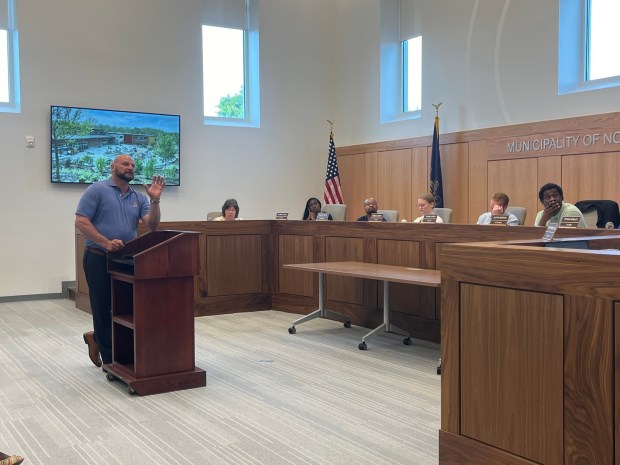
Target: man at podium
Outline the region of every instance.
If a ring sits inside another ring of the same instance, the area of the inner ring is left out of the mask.
[[[111,285],[110,276],[107,271],[107,260],[106,253],[121,250],[126,242],[137,237],[138,222],[140,218],[149,229],[154,230],[158,227],[160,220],[160,198],[165,185],[163,177],[154,175],[150,186],[144,184],[146,195],[135,190],[130,184],[134,177],[135,163],[128,154],[119,154],[111,164],[111,177],[106,180],[91,184],[82,195],[76,210],[75,226],[83,233],[86,239],[86,248],[83,260],[83,267],[88,285],[94,330],[84,333],[84,341],[88,346],[90,359],[98,367],[112,362]]]

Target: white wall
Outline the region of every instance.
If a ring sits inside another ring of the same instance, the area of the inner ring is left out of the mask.
[[[260,129],[205,127],[202,122],[201,0],[109,0],[98,2],[88,0],[18,0],[22,81],[22,111],[18,114],[0,114],[0,156],[4,164],[0,176],[0,212],[2,220],[0,259],[0,297],[61,292],[61,281],[75,280],[74,211],[84,187],[50,184],[49,112],[51,104],[181,114],[181,186],[166,188],[161,203],[163,221],[206,219],[206,212],[219,209],[226,198],[235,197],[240,202],[242,216],[249,219],[272,218],[276,211],[289,211],[292,217],[301,217],[308,196],[322,196],[329,137],[330,101],[331,41],[326,13],[330,0],[260,0],[261,45],[262,125]],[[36,148],[27,149],[25,139],[28,134],[36,137]]]
[[[414,4],[417,25],[423,37],[423,109],[421,119],[387,124],[379,124],[379,26],[380,0],[339,0],[331,10],[337,15],[337,104],[334,117],[338,123],[339,145],[348,145],[407,138],[432,134],[435,111],[431,104],[443,102],[440,111],[440,132],[444,133],[618,111],[620,99],[620,88],[557,96],[557,70],[558,0],[400,0]]]
[[[414,0],[424,43],[423,110],[422,119],[382,125],[379,121],[379,0],[260,0],[261,76],[261,129],[205,127],[202,123],[200,0],[62,0],[18,0],[22,80],[22,113],[0,115],[0,156],[4,164],[0,176],[0,213],[3,217],[0,256],[0,297],[60,292],[61,281],[75,279],[73,222],[75,207],[84,187],[50,185],[49,108],[51,104],[182,114],[182,186],[165,190],[162,202],[163,221],[205,219],[207,211],[218,209],[225,198],[236,196],[246,219],[271,218],[277,209],[300,216],[307,197],[321,195],[326,163],[329,128],[325,120],[335,120],[336,146],[431,135],[435,109],[430,104],[441,101],[441,133],[617,111],[620,88],[557,96],[557,1],[523,0]],[[36,149],[25,148],[26,135],[36,136]]]

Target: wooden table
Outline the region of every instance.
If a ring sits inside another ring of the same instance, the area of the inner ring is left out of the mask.
[[[362,337],[362,342],[357,346],[361,350],[367,350],[366,340],[381,330],[406,336],[402,343],[407,345],[411,344],[410,334],[389,322],[389,283],[394,282],[432,287],[440,287],[441,281],[441,275],[439,270],[413,268],[372,263],[347,261],[343,262],[308,263],[300,264],[284,264],[283,268],[315,272],[319,272],[319,308],[307,315],[294,321],[288,332],[295,335],[296,331],[295,325],[320,317],[329,317],[343,321],[345,327],[350,327],[348,316],[326,309],[324,305],[325,300],[324,275],[329,274],[383,281],[383,310],[384,322],[380,325]]]

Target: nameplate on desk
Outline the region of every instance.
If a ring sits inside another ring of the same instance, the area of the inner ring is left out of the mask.
[[[383,220],[383,214],[381,213],[372,213],[369,218],[368,221],[371,222],[382,222]]]
[[[288,216],[288,212],[280,212],[276,213],[276,220],[287,220]]]
[[[508,215],[492,215],[491,218],[490,224],[493,225],[507,225],[508,219]]]
[[[421,222],[424,223],[436,223],[437,221],[437,214],[425,214],[422,219]]]
[[[329,214],[325,212],[319,212],[321,213],[317,213],[316,218],[317,221],[325,221],[329,220]]]
[[[567,228],[577,228],[579,224],[580,218],[581,217],[575,216],[566,216],[562,218],[560,223],[560,227]]]
[[[549,241],[553,240],[554,235],[557,230],[559,225],[556,223],[554,223],[549,225],[542,238],[545,241]]]

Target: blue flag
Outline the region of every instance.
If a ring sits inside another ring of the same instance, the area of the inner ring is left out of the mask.
[[[439,118],[436,116],[435,121],[432,145],[430,179],[430,193],[435,197],[435,207],[439,208],[443,208],[443,185],[440,159],[439,136]]]

